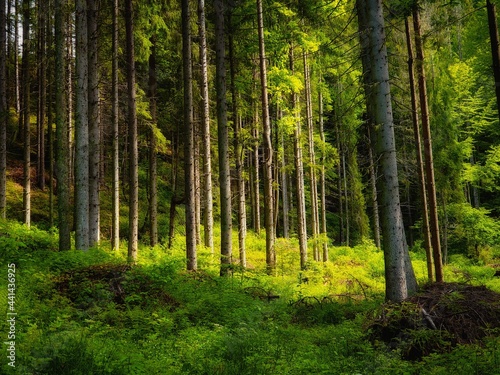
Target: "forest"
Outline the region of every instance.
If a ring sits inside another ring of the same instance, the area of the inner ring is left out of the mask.
[[[500,374],[500,49],[497,0],[144,0],[0,0],[0,298],[1,374]]]

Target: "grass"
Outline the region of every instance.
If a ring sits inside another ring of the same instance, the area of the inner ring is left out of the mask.
[[[200,272],[185,272],[183,237],[177,236],[172,250],[160,245],[154,248],[140,247],[138,265],[131,268],[126,265],[126,247],[111,253],[107,244],[87,252],[57,252],[57,235],[36,228],[28,229],[18,223],[2,221],[0,225],[0,256],[2,267],[15,262],[17,269],[16,288],[16,309],[19,313],[16,328],[16,367],[14,371],[7,365],[5,355],[0,360],[0,373],[11,374],[325,374],[494,374],[500,362],[499,340],[493,337],[480,346],[459,346],[447,353],[428,356],[418,362],[404,361],[397,350],[392,352],[383,344],[370,341],[366,318],[383,302],[384,283],[382,254],[368,243],[353,247],[330,247],[330,263],[312,263],[308,271],[299,271],[297,241],[280,239],[277,243],[278,265],[275,276],[265,275],[265,239],[250,232],[247,243],[248,261],[253,269],[244,271],[236,267],[229,277],[218,277],[218,257],[203,247],[199,248]],[[445,270],[446,278],[456,282],[467,276],[472,283],[484,283],[500,292],[491,268],[473,264],[463,257],[455,257]],[[420,282],[425,279],[425,263],[421,254],[414,253],[414,265]],[[0,278],[1,312],[6,312],[7,279]],[[2,318],[0,332],[5,336],[8,324]]]

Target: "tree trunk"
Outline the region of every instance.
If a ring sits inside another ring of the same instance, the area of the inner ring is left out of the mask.
[[[426,80],[425,76],[423,43],[420,28],[420,19],[418,7],[416,5],[413,9],[413,20],[415,37],[416,57],[416,65],[418,81],[423,134],[426,183],[429,202],[429,219],[436,282],[444,282],[442,261],[437,204],[434,173],[432,143],[427,96]]]
[[[282,197],[283,233],[283,237],[288,239],[290,236],[290,218],[289,220],[290,213],[289,196],[288,177],[288,173],[286,169],[286,165],[287,161],[286,154],[285,139],[283,134],[281,134],[281,143],[282,147],[281,160],[282,158],[281,167],[281,179]]]
[[[185,169],[185,204],[186,226],[186,244],[187,270],[197,270],[197,265],[195,215],[195,188],[194,184],[195,180],[194,169],[194,132],[193,109],[192,70],[192,52],[190,26],[189,0],[182,0],[182,28],[183,50],[183,68],[184,90],[184,118],[185,140],[185,161],[184,165]]]
[[[313,242],[313,256],[315,261],[319,261],[319,249],[318,245],[319,227],[318,197],[315,153],[314,138],[314,130],[312,108],[310,73],[310,69],[308,64],[306,52],[303,52],[304,75],[305,87],[306,109],[306,118],[308,133],[308,142],[309,160],[310,166],[309,170],[311,189],[311,223]]]
[[[112,103],[113,149],[113,171],[112,194],[112,232],[111,245],[113,250],[118,250],[119,248],[120,234],[119,236],[120,202],[119,192],[120,186],[119,133],[119,102],[118,79],[118,17],[119,11],[118,4],[118,0],[113,0],[112,33]]]
[[[88,58],[89,62],[88,75],[88,101],[89,123],[89,246],[93,246],[97,245],[100,239],[100,199],[99,195],[100,181],[100,120],[99,97],[99,79],[98,72],[99,68],[98,61],[98,1],[94,0],[87,0],[88,8]]]
[[[6,219],[6,175],[7,135],[6,130],[8,122],[7,86],[6,83],[6,66],[7,53],[6,49],[7,31],[7,27],[5,11],[5,1],[1,0],[0,3],[0,218]]]
[[[223,275],[227,274],[228,268],[232,261],[232,247],[231,192],[229,154],[229,142],[227,116],[226,87],[225,46],[224,17],[225,8],[223,0],[214,0],[215,14],[216,61],[216,81],[217,103],[218,138],[219,156],[219,174],[221,209],[221,265],[220,274]]]
[[[372,124],[368,124],[367,128],[368,138],[369,167],[370,177],[370,181],[372,193],[373,217],[373,224],[374,236],[375,244],[378,249],[381,249],[380,226],[380,220],[378,202],[376,182],[377,184],[377,174],[375,168],[375,164],[373,156],[373,147],[372,136],[371,134],[373,130],[372,128]]]
[[[157,177],[157,145],[155,131],[154,129],[157,128],[157,84],[156,61],[156,36],[150,37],[151,45],[151,52],[149,58],[149,94],[150,110],[152,118],[152,127],[149,133],[150,140],[149,151],[149,193],[150,197],[149,202],[150,232],[150,246],[154,247],[158,242],[158,227],[157,212],[158,200]]]
[[[87,9],[85,0],[76,0],[76,79],[77,83],[76,92],[75,135],[75,208],[76,248],[80,250],[87,250],[89,247],[89,143],[88,110],[88,40],[87,17]]]
[[[48,13],[47,6],[47,2],[40,2],[38,5],[38,46],[37,50],[38,68],[38,99],[37,122],[37,182],[38,186],[41,190],[45,190],[45,136],[46,114],[46,97],[47,93],[46,86],[46,31],[46,14]]]
[[[23,10],[23,33],[22,70],[23,106],[22,111],[23,115],[19,118],[23,121],[24,147],[24,174],[23,197],[23,201],[24,223],[29,227],[31,223],[31,152],[30,109],[30,68],[29,64],[30,42],[30,0],[23,0],[22,8]]]
[[[135,263],[137,259],[138,243],[138,184],[138,148],[136,96],[135,81],[135,66],[133,14],[132,0],[125,0],[125,7],[126,46],[127,64],[127,80],[128,114],[129,170],[129,228],[128,261],[131,263]]]
[[[68,129],[66,119],[66,97],[65,93],[66,81],[65,72],[66,70],[64,58],[65,54],[66,24],[65,26],[66,17],[65,13],[67,5],[67,0],[55,0],[55,20],[54,24],[55,30],[55,110],[56,136],[57,143],[56,150],[57,205],[58,215],[59,243],[59,251],[70,250],[71,246],[69,213],[70,209],[69,192],[69,179],[68,162],[69,150]]]
[[[493,70],[495,82],[495,89],[497,101],[497,110],[500,119],[500,45],[498,29],[498,25],[496,15],[496,8],[495,4],[490,1],[492,0],[487,0],[487,6],[488,22],[492,55],[493,65]]]
[[[208,70],[207,57],[206,34],[205,0],[198,0],[198,15],[199,27],[200,49],[201,81],[202,109],[202,124],[201,129],[202,133],[203,151],[204,197],[204,245],[213,252],[213,204],[211,154],[210,114],[209,106],[210,102],[208,86]]]
[[[432,252],[431,235],[429,229],[429,218],[426,187],[425,184],[425,179],[424,164],[422,158],[422,149],[419,124],[415,83],[414,70],[414,58],[408,19],[406,17],[405,22],[405,28],[408,53],[408,64],[410,91],[411,96],[412,116],[413,127],[416,149],[418,173],[421,201],[423,227],[424,243],[424,248],[426,253],[428,280],[432,282],[433,278]]]
[[[267,73],[265,48],[263,19],[262,0],[257,0],[258,31],[259,41],[259,56],[260,64],[261,86],[262,113],[264,149],[264,211],[266,231],[266,262],[268,273],[272,273],[276,266],[276,258],[274,246],[275,242],[273,203],[273,178],[272,174],[273,158],[273,152],[271,136],[271,128],[269,112],[267,85]]]
[[[73,70],[73,62],[74,50],[73,35],[72,18],[69,11],[66,15],[66,24],[67,28],[66,33],[66,67],[67,71],[66,82],[67,109],[66,112],[67,118],[66,120],[68,129],[69,155],[68,153],[69,177],[70,187],[75,181],[75,143],[73,140],[75,131],[74,127],[75,123],[73,120]]]
[[[327,222],[326,213],[326,178],[325,167],[326,157],[324,147],[326,143],[325,135],[324,130],[324,117],[323,96],[320,88],[318,95],[319,107],[319,127],[320,137],[323,144],[323,150],[321,158],[320,188],[321,196],[320,198],[321,202],[321,232],[323,236],[322,241],[322,248],[323,252],[322,257],[323,262],[327,262],[329,257],[328,254]]]
[[[14,0],[15,5],[14,26],[14,58],[15,80],[15,85],[14,89],[15,97],[15,106],[16,112],[19,116],[21,114],[20,103],[21,99],[20,88],[19,65],[19,56],[18,52],[19,40],[19,0]]]
[[[253,147],[251,153],[252,171],[251,169],[252,184],[251,182],[252,198],[253,203],[252,206],[253,226],[256,234],[260,234],[261,227],[260,225],[261,221],[260,206],[260,175],[259,170],[260,166],[259,155],[259,130],[258,121],[259,117],[258,110],[258,102],[255,98],[253,105],[253,113],[252,130],[251,128],[253,143]],[[256,94],[257,71],[254,65],[253,70],[253,79],[254,85],[253,90]]]
[[[294,152],[296,193],[297,209],[297,229],[299,242],[300,260],[300,265],[302,270],[306,270],[308,261],[307,244],[307,231],[306,216],[305,193],[304,182],[303,159],[301,133],[300,108],[299,110],[297,95],[294,91],[291,98],[291,104],[292,110],[296,119],[296,125],[294,131]],[[294,59],[293,46],[290,46],[289,59],[290,70],[294,73]]]
[[[400,204],[397,165],[389,77],[385,32],[381,0],[357,0],[356,4],[359,22],[361,38],[368,33],[369,42],[367,46],[362,43],[363,53],[368,55],[368,59],[363,59],[363,69],[368,78],[370,85],[365,85],[367,97],[374,100],[373,105],[374,121],[377,125],[376,144],[377,160],[379,160],[381,176],[379,189],[381,208],[381,225],[383,240],[386,286],[386,299],[396,302],[401,302],[410,294],[416,291],[416,282],[408,253]]]

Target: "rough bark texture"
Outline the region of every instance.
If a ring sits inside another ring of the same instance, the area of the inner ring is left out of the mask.
[[[495,87],[497,102],[497,108],[499,117],[500,119],[500,45],[498,29],[498,24],[496,14],[496,5],[489,0],[487,0],[487,5],[488,21],[491,47],[493,64],[493,68],[495,83]]]
[[[6,218],[6,156],[7,136],[6,132],[8,115],[7,95],[6,74],[6,60],[7,56],[6,43],[6,36],[7,30],[6,26],[5,5],[5,1],[1,0],[0,3],[0,218]]]
[[[128,261],[131,263],[135,263],[137,259],[138,243],[138,150],[137,125],[135,75],[134,33],[132,0],[125,0],[125,7],[126,42],[127,80],[128,121],[129,163],[129,228]]]
[[[97,245],[100,239],[100,198],[99,194],[100,180],[100,120],[99,97],[99,83],[98,46],[98,2],[95,0],[87,0],[88,8],[88,39],[89,43],[88,54],[89,63],[88,76],[89,139],[89,246],[93,246]]]
[[[156,61],[156,38],[154,35],[150,40],[152,44],[150,48],[151,52],[149,58],[149,93],[150,111],[152,118],[152,127],[149,133],[150,142],[149,149],[149,202],[150,234],[150,245],[155,246],[158,242],[158,227],[157,212],[158,200],[157,177],[157,142],[155,132],[153,127],[157,127],[157,84]]]
[[[69,177],[68,164],[69,148],[68,131],[66,119],[65,71],[64,57],[65,53],[65,30],[66,30],[64,9],[66,9],[67,0],[56,0],[55,3],[55,95],[55,114],[57,149],[56,159],[57,181],[57,204],[58,218],[59,240],[59,250],[62,251],[71,249],[69,212],[70,208],[69,195]]]
[[[419,92],[423,138],[426,182],[429,204],[429,219],[434,265],[436,282],[444,282],[441,250],[439,220],[438,215],[433,160],[432,139],[431,134],[429,114],[425,73],[424,64],[424,53],[420,27],[420,19],[418,7],[416,5],[413,9],[413,20],[415,37],[416,59],[416,67],[418,80]]]
[[[24,223],[29,227],[31,223],[31,151],[30,111],[30,74],[29,70],[30,36],[30,4],[29,0],[23,0],[22,8],[23,10],[23,22],[22,73],[22,116],[20,116],[22,123],[24,138],[24,174],[23,197],[23,201]]]
[[[46,116],[46,99],[47,95],[46,78],[46,26],[47,2],[43,1],[38,4],[38,46],[37,50],[38,68],[38,100],[37,123],[37,182],[38,186],[41,190],[45,190],[45,138]]]
[[[111,245],[113,250],[118,250],[120,241],[119,232],[120,203],[119,192],[120,187],[119,144],[119,103],[118,80],[118,0],[113,0],[112,35],[112,106],[113,146],[113,171],[112,194],[112,232]]]
[[[196,222],[195,213],[195,192],[194,155],[194,132],[193,109],[192,72],[192,53],[190,25],[189,0],[182,0],[182,28],[183,50],[183,68],[184,90],[184,104],[185,156],[184,166],[185,170],[185,204],[186,226],[186,244],[187,270],[197,270],[196,240],[196,230],[195,226]]]
[[[76,0],[76,83],[77,81],[76,94],[75,133],[75,210],[76,248],[80,250],[87,250],[89,247],[89,140],[88,117],[88,40],[87,17],[87,8],[85,0]]]
[[[219,174],[221,209],[221,268],[220,272],[222,276],[228,272],[228,266],[232,261],[232,245],[231,194],[229,152],[229,141],[227,117],[226,86],[225,45],[224,20],[224,2],[221,0],[214,1],[215,13],[215,27],[216,49],[216,81],[217,103],[218,138],[219,156]]]
[[[406,17],[405,22],[405,28],[408,56],[408,64],[410,91],[411,97],[412,118],[416,152],[419,183],[421,199],[422,217],[424,241],[424,247],[426,252],[428,277],[429,281],[433,280],[432,250],[431,237],[429,229],[429,217],[425,179],[424,164],[422,158],[422,148],[419,123],[416,92],[414,72],[414,57],[411,39],[408,19]]]
[[[207,49],[206,42],[206,29],[205,0],[198,0],[198,20],[199,24],[200,52],[201,85],[202,105],[202,127],[201,125],[203,148],[203,171],[204,193],[204,245],[213,251],[213,204],[211,154],[210,116],[209,102],[208,79]]]
[[[377,127],[376,142],[377,159],[379,163],[381,175],[379,182],[379,197],[381,209],[381,225],[383,240],[386,286],[386,298],[392,301],[399,302],[403,300],[416,290],[416,283],[408,254],[408,248],[406,242],[400,204],[394,130],[388,68],[387,50],[385,44],[385,34],[381,0],[357,0],[356,4],[357,8],[361,36],[368,34],[369,45],[362,44],[364,54],[368,54],[368,58],[363,60],[364,73],[369,75],[370,86],[365,85],[367,96],[373,100],[373,106],[374,120]]]
[[[269,112],[269,108],[267,86],[267,73],[265,48],[263,19],[262,0],[257,0],[258,31],[259,41],[259,58],[260,64],[261,86],[262,116],[263,129],[264,163],[264,210],[266,233],[266,262],[268,273],[272,273],[276,266],[276,259],[274,246],[275,242],[275,235],[273,195],[273,178],[272,174],[273,158],[273,150],[271,136],[271,128]]]

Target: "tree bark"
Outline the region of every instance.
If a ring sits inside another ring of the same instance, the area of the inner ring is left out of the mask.
[[[219,174],[221,209],[221,265],[220,274],[224,275],[228,273],[228,268],[232,261],[232,225],[231,194],[229,154],[229,141],[227,117],[226,84],[225,47],[224,16],[225,9],[223,0],[214,0],[215,14],[216,61],[216,81],[217,103],[218,138],[219,156]]]
[[[323,236],[322,241],[322,248],[323,252],[322,257],[323,262],[327,262],[329,257],[328,254],[327,222],[326,213],[326,175],[325,167],[326,157],[324,148],[321,157],[320,189],[321,213],[321,232]],[[320,137],[324,147],[326,140],[324,130],[324,117],[323,96],[320,88],[318,95],[319,109],[319,127]]]
[[[29,64],[30,44],[30,0],[23,0],[22,6],[23,14],[23,32],[22,63],[22,95],[23,99],[22,115],[20,118],[23,124],[24,144],[24,173],[23,196],[23,201],[24,223],[29,227],[31,224],[31,144],[30,117],[30,68]]]
[[[99,194],[100,182],[100,119],[99,96],[99,77],[98,73],[99,69],[98,60],[98,40],[99,36],[98,31],[98,1],[94,0],[87,0],[88,8],[88,43],[89,41],[88,54],[89,65],[88,72],[88,100],[89,122],[89,246],[94,246],[98,244],[100,239],[100,198]]]
[[[204,207],[204,245],[213,252],[213,198],[211,156],[210,112],[209,105],[208,74],[206,32],[205,0],[198,0],[198,19],[199,23],[200,53],[201,77],[202,113],[202,124],[201,128],[202,132],[203,154]]]
[[[493,65],[493,70],[495,82],[495,89],[497,101],[497,110],[500,119],[500,43],[499,38],[498,25],[496,15],[496,8],[495,4],[490,1],[492,0],[487,0],[487,6],[488,22],[492,55]]]
[[[112,33],[112,116],[113,136],[113,171],[112,194],[112,232],[111,245],[113,250],[118,250],[120,238],[119,232],[120,206],[120,199],[119,195],[120,183],[119,136],[119,102],[118,79],[118,17],[119,11],[118,4],[118,0],[113,0]]]
[[[150,38],[151,43],[149,61],[149,94],[150,110],[152,118],[152,127],[149,133],[150,140],[149,151],[149,193],[150,197],[149,202],[150,232],[150,244],[153,248],[158,242],[158,224],[157,213],[158,199],[157,176],[157,143],[154,128],[157,128],[157,84],[156,61],[156,35]]]
[[[183,50],[183,68],[184,90],[184,118],[185,140],[185,166],[185,204],[186,226],[186,244],[187,270],[197,270],[196,236],[195,199],[195,194],[194,153],[194,132],[193,109],[192,72],[192,52],[190,26],[190,21],[189,0],[182,0],[182,28]]]
[[[272,273],[276,266],[276,258],[274,246],[275,242],[275,227],[274,223],[273,184],[272,168],[273,164],[273,150],[271,136],[271,128],[269,112],[269,108],[267,86],[267,72],[264,33],[262,0],[257,0],[258,31],[259,41],[259,52],[261,87],[262,113],[263,130],[264,160],[264,211],[266,231],[266,263],[268,273]]]
[[[435,183],[433,161],[432,139],[431,134],[428,104],[427,99],[427,91],[424,64],[424,56],[423,43],[420,28],[420,17],[417,4],[413,9],[413,20],[415,37],[416,59],[416,67],[418,80],[420,103],[422,127],[423,133],[426,182],[429,204],[429,220],[436,282],[444,282],[440,237],[440,234]]]
[[[372,124],[368,124],[367,128],[368,138],[369,167],[370,175],[370,181],[372,193],[373,217],[373,224],[374,236],[375,244],[378,249],[381,249],[380,226],[379,206],[378,201],[376,183],[377,185],[377,174],[375,168],[375,162],[373,156],[373,147],[372,136],[371,134],[373,130],[372,128]]]
[[[38,46],[37,50],[38,68],[38,94],[37,127],[37,182],[38,186],[41,190],[45,190],[45,138],[46,116],[46,98],[47,94],[46,83],[46,26],[47,2],[42,1],[38,5]]]
[[[365,84],[366,96],[374,100],[373,107],[374,121],[377,127],[376,144],[377,160],[379,160],[381,175],[379,189],[381,208],[381,225],[383,240],[386,286],[386,299],[396,302],[401,302],[410,294],[416,291],[416,282],[408,253],[408,249],[405,236],[399,197],[399,191],[393,117],[389,80],[388,62],[382,5],[381,0],[357,0],[356,4],[358,15],[361,39],[366,34],[370,43],[364,44],[362,41],[363,54],[367,54],[368,58],[362,59],[364,72],[368,75],[369,86]]]
[[[128,108],[129,166],[129,228],[128,261],[131,263],[135,263],[137,259],[138,243],[138,152],[137,119],[137,111],[135,81],[135,64],[134,41],[134,32],[132,0],[125,0],[125,7],[126,46],[127,62],[127,86]]]
[[[68,164],[69,148],[68,129],[66,119],[66,97],[65,93],[66,81],[65,72],[66,70],[64,58],[65,54],[66,38],[66,18],[65,14],[67,5],[67,0],[55,0],[55,7],[55,96],[55,114],[57,150],[56,157],[57,199],[59,239],[59,251],[70,250],[71,246],[69,213],[70,209],[69,192],[69,177]]]
[[[253,226],[256,234],[260,234],[261,228],[260,199],[260,175],[259,170],[260,166],[259,155],[259,125],[258,102],[256,98],[256,93],[257,71],[254,65],[253,70],[253,78],[254,86],[253,88],[255,95],[253,106],[253,117],[251,133],[252,132],[253,145],[251,153],[252,171],[251,169],[252,184],[251,182],[253,204],[252,205]]]
[[[6,219],[6,171],[7,139],[7,134],[6,130],[8,121],[8,107],[7,96],[6,73],[6,66],[7,52],[6,48],[7,34],[7,25],[5,11],[5,1],[1,0],[0,3],[0,218]]]
[[[405,27],[408,56],[408,64],[409,78],[412,112],[412,118],[416,152],[419,183],[421,199],[423,229],[424,241],[424,248],[426,253],[428,280],[433,281],[432,249],[431,236],[429,229],[429,219],[427,195],[425,180],[424,164],[422,158],[422,149],[418,113],[414,71],[414,58],[408,19],[406,17],[405,22]]]
[[[76,92],[75,135],[75,208],[76,248],[80,250],[87,250],[89,247],[89,143],[88,98],[88,40],[87,17],[87,5],[85,0],[76,0],[76,79],[77,83]]]

